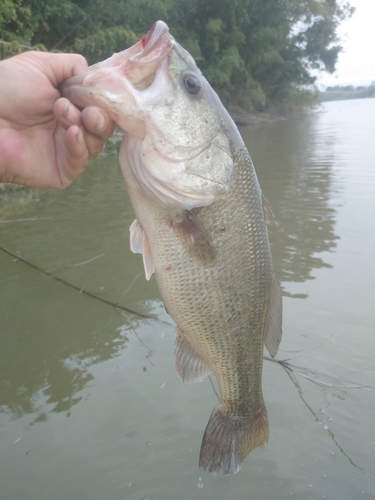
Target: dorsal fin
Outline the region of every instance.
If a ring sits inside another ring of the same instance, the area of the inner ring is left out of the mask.
[[[264,343],[272,358],[276,356],[282,336],[282,297],[281,288],[275,277],[271,287],[270,293],[264,333]]]
[[[266,224],[271,226],[278,227],[279,225],[275,218],[270,204],[266,197],[265,197],[263,193],[262,194],[262,201],[264,214],[266,222]]]

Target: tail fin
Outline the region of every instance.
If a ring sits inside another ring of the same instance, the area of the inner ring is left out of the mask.
[[[268,442],[269,430],[267,411],[264,403],[256,414],[250,419],[246,417],[231,416],[219,405],[213,410],[205,431],[202,442],[200,454],[199,465],[203,470],[209,474],[216,475],[229,475],[237,473],[240,469],[242,463],[253,449],[264,446]]]

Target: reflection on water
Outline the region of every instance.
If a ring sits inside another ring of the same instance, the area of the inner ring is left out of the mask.
[[[37,500],[92,500],[187,499],[244,500],[278,498],[375,499],[374,375],[375,344],[373,339],[375,274],[373,225],[375,177],[374,125],[375,100],[325,104],[325,112],[284,122],[246,128],[241,131],[251,152],[263,191],[270,202],[281,227],[269,229],[276,273],[284,287],[284,336],[278,360],[291,358],[292,371],[286,372],[279,363],[264,362],[264,389],[271,426],[271,440],[265,448],[252,453],[239,474],[232,478],[202,477],[197,467],[201,436],[217,397],[209,381],[183,386],[175,375],[173,366],[174,328],[163,307],[154,279],[146,283],[141,256],[130,254],[128,229],[133,218],[116,158],[102,158],[92,163],[88,172],[64,192],[0,189],[0,245],[15,255],[0,250],[0,470],[1,498]],[[115,307],[116,303],[135,314]]]
[[[43,191],[37,190],[33,190],[16,185],[0,183],[0,212],[1,216],[0,218],[1,224],[6,224],[10,222],[6,220],[8,214],[12,220],[22,218],[23,214],[29,211],[33,203],[41,201],[39,197],[43,195]]]
[[[318,412],[310,405],[303,391],[299,382],[296,374],[291,370],[286,370],[287,374],[291,381],[295,386],[298,392],[300,398],[317,423],[322,426],[323,430],[325,430],[339,452],[343,454],[348,460],[351,465],[356,469],[360,471],[366,471],[368,470],[356,464],[342,447],[339,442],[341,437],[336,438],[335,434],[330,428],[331,422],[334,420],[329,415],[324,408],[320,408]],[[345,392],[343,392],[341,397],[345,400],[344,396]],[[332,455],[335,453],[331,451]],[[373,391],[375,388],[372,388]]]
[[[335,233],[335,206],[332,201],[336,189],[333,172],[335,157],[334,153],[335,131],[330,130],[328,135],[322,134],[320,129],[319,116],[314,116],[283,122],[279,122],[267,127],[245,128],[240,131],[251,152],[262,188],[272,205],[273,210],[280,225],[278,229],[269,231],[273,251],[274,265],[281,282],[302,282],[314,278],[313,269],[330,266],[322,256],[322,252],[331,251],[336,247],[336,241],[339,237]],[[299,298],[307,298],[306,294],[291,294]],[[291,295],[285,286],[284,295]]]
[[[17,304],[13,313],[9,315],[9,304],[3,297],[1,310],[0,365],[0,407],[16,416],[21,416],[26,413],[34,414],[35,421],[43,420],[49,412],[68,412],[81,398],[77,396],[82,388],[92,380],[90,369],[91,364],[101,362],[116,356],[125,346],[128,339],[123,329],[119,336],[119,327],[124,321],[119,318],[112,318],[103,325],[102,317],[107,315],[106,307],[97,305],[93,308],[89,300],[78,293],[68,290],[63,286],[56,286],[47,278],[32,269],[24,269],[24,263],[15,263],[9,258],[2,256],[2,285],[6,284],[6,292]],[[137,329],[138,319],[132,317],[132,327]],[[14,278],[7,270],[19,274]]]
[[[2,257],[2,286],[6,285],[6,294],[12,298],[17,296],[17,314],[9,314],[9,306],[4,296],[0,310],[1,324],[0,347],[0,410],[13,417],[20,417],[25,414],[34,414],[34,422],[46,421],[48,413],[65,412],[69,417],[72,406],[81,400],[80,391],[94,379],[90,371],[92,364],[99,363],[119,356],[126,347],[129,333],[133,334],[147,325],[146,315],[150,316],[162,306],[149,300],[142,303],[143,312],[139,314],[126,313],[122,307],[103,302],[102,297],[91,295],[85,296],[82,292],[70,287],[67,289],[63,281],[58,282],[59,287],[54,286],[53,280],[18,259],[7,258],[5,253]],[[169,325],[167,321],[153,320],[153,324]],[[143,344],[148,361],[152,352]]]
[[[132,217],[130,206],[125,207],[126,199],[124,184],[115,158],[109,158],[108,172],[98,169],[62,193],[6,186],[0,190],[0,245],[14,255],[0,250],[0,408],[13,418],[32,413],[34,422],[43,421],[50,412],[69,412],[72,406],[81,400],[80,391],[92,381],[91,365],[116,357],[125,347],[127,339],[123,323],[129,331],[137,331],[143,317],[157,317],[161,307],[157,290],[153,298],[143,293],[144,284],[142,264],[138,262],[130,268],[126,267],[133,257],[129,252],[128,230]],[[120,315],[124,307],[139,313]],[[104,172],[108,190],[102,189]],[[155,291],[155,285],[148,288]],[[111,196],[116,202],[110,203]],[[111,304],[121,308],[116,310]]]

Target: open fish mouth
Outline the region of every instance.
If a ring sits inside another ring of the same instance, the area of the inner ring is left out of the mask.
[[[116,103],[121,97],[134,102],[133,91],[146,89],[152,84],[158,71],[168,57],[174,44],[174,38],[170,35],[168,26],[162,21],[157,21],[143,38],[133,46],[121,52],[115,54],[103,61],[90,66],[87,72],[68,79],[60,85],[60,92],[77,106],[81,108],[90,105],[104,105],[117,122],[117,113],[111,113],[110,106]]]

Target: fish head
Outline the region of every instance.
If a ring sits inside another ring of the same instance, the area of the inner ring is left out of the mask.
[[[145,134],[144,119],[140,118],[139,107],[136,103],[135,90],[147,87],[154,79],[157,70],[168,55],[171,48],[171,42],[168,28],[164,22],[158,21],[151,29],[148,34],[133,46],[89,67],[87,72],[65,80],[59,87],[62,94],[80,108],[92,105],[101,107],[106,110],[113,120],[124,130],[144,138]]]
[[[232,146],[239,139],[237,129],[214,91],[197,66],[191,55],[177,43],[170,33],[167,25],[162,21],[158,21],[144,38],[132,47],[90,67],[87,73],[66,80],[61,87],[61,92],[79,107],[94,105],[103,107],[125,132],[125,140],[120,153],[120,162],[125,178],[129,169],[137,180],[142,193],[162,207],[189,209],[210,204],[225,197],[229,190],[233,167]]]

